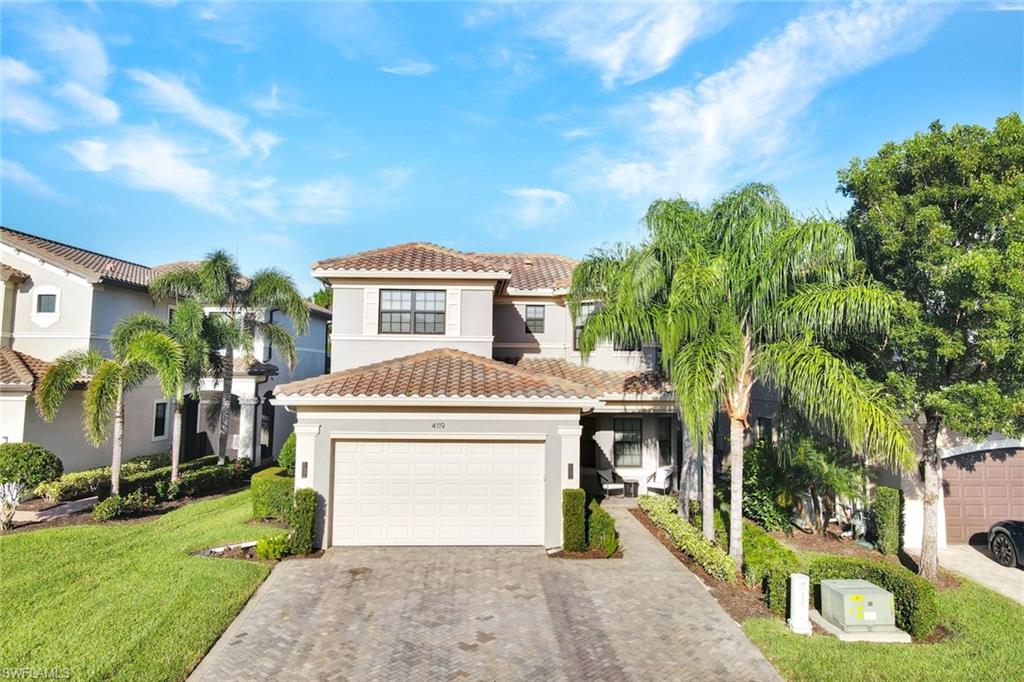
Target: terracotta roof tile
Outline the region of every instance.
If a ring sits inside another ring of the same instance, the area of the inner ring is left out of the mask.
[[[152,270],[147,266],[115,258],[84,249],[0,226],[0,241],[13,247],[47,259],[54,262],[95,282],[104,281],[140,288],[147,287],[152,278]]]
[[[603,397],[620,395],[649,397],[653,396],[664,397],[670,396],[673,390],[671,384],[659,373],[655,371],[640,372],[603,370],[590,367],[579,366],[557,358],[524,358],[509,362],[520,369],[534,374],[561,379],[585,386],[591,397]]]
[[[0,386],[22,386],[30,388],[34,386],[36,382],[46,371],[51,364],[37,358],[14,350],[9,347],[0,347]]]
[[[413,242],[319,261],[313,264],[313,269],[329,269],[363,271],[403,271],[472,272],[492,272],[496,269],[491,263],[469,254],[423,242]]]
[[[431,350],[387,361],[281,385],[274,390],[277,396],[386,397],[483,398],[587,398],[585,387],[553,376],[544,376],[522,370],[506,363],[458,350],[445,348]]]
[[[508,283],[508,289],[524,291],[535,290],[563,290],[568,289],[577,261],[568,257],[552,254],[500,253],[473,253],[472,255],[491,263],[495,269],[500,269],[511,273],[511,278]]]
[[[0,281],[5,281],[9,279],[26,279],[29,275],[15,268],[3,263],[0,263]]]

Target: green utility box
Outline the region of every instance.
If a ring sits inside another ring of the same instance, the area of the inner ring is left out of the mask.
[[[894,599],[891,593],[867,581],[851,579],[842,580],[824,580],[820,583],[822,614],[824,618],[846,632],[889,632],[896,631],[895,622]]]

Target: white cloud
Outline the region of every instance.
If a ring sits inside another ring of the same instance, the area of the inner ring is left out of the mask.
[[[593,131],[585,128],[573,128],[562,133],[562,137],[568,139],[573,139],[589,137],[593,136]]]
[[[561,213],[571,203],[571,197],[566,193],[552,189],[540,188],[519,188],[504,191],[505,194],[517,200],[512,210],[513,219],[522,227],[531,227],[552,219]]]
[[[120,109],[116,102],[102,95],[92,91],[75,82],[66,82],[56,90],[55,94],[78,108],[99,124],[111,124],[117,122],[120,116]]]
[[[37,38],[41,47],[54,59],[63,64],[72,81],[76,81],[91,90],[102,91],[111,72],[111,66],[102,42],[95,33],[66,24],[58,26],[51,26],[37,32]]]
[[[620,82],[630,84],[645,80],[669,68],[686,46],[701,35],[719,27],[728,12],[710,3],[613,3],[597,5],[584,3],[562,6],[535,17],[533,33],[540,38],[562,45],[571,59],[588,64],[600,71],[603,84],[610,88]]]
[[[835,81],[917,47],[941,21],[948,8],[932,5],[860,4],[846,7],[828,6],[793,20],[777,35],[764,40],[731,66],[705,78],[693,86],[661,91],[642,97],[626,108],[621,123],[632,132],[626,152],[616,155],[591,153],[578,164],[586,172],[595,167],[604,169],[596,179],[598,184],[627,196],[677,194],[705,200],[729,186],[779,164],[796,149],[800,131],[796,125],[816,97]]]
[[[227,198],[223,187],[212,171],[194,164],[189,158],[192,154],[172,140],[150,130],[130,129],[119,137],[108,139],[93,138],[80,140],[69,146],[68,150],[85,169],[97,173],[112,173],[120,181],[135,188],[168,193],[186,203],[225,217],[231,215],[224,202]]]
[[[249,102],[251,107],[265,115],[271,115],[282,110],[283,106],[279,96],[279,88],[277,84],[272,84],[265,95],[258,95],[251,98]]]
[[[406,60],[390,66],[381,66],[380,70],[386,73],[402,76],[425,76],[435,71],[437,67],[430,63],[418,61]]]
[[[279,249],[296,250],[300,248],[300,243],[289,234],[285,228],[274,230],[269,230],[255,233],[252,237],[257,242]]]
[[[345,177],[336,177],[308,183],[289,191],[287,211],[286,215],[294,222],[315,224],[343,222],[348,216],[350,207],[350,181]]]
[[[59,193],[34,174],[23,167],[20,163],[7,159],[0,159],[0,177],[4,181],[20,186],[32,193],[44,199],[55,201],[61,200]]]
[[[3,80],[5,88],[14,85],[27,85],[37,83],[42,79],[39,73],[34,70],[25,63],[10,57],[4,56],[0,58],[0,72],[3,76]]]
[[[41,81],[41,75],[25,63],[16,59],[4,56],[0,58],[0,75],[2,75],[2,90],[0,98],[0,119],[25,129],[42,132],[54,130],[59,127],[57,113],[44,101],[29,91],[29,87]]]
[[[245,117],[223,108],[205,103],[180,77],[167,74],[158,74],[138,69],[129,69],[126,74],[143,87],[144,98],[152,106],[160,110],[181,115],[196,125],[222,137],[244,154],[249,155],[254,147],[265,160],[272,148],[282,140],[268,131],[258,130],[249,135],[247,131],[248,122]]]

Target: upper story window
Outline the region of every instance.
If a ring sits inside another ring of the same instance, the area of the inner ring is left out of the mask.
[[[57,299],[57,294],[39,294],[36,298],[36,313],[56,313]]]
[[[615,467],[622,467],[641,466],[642,444],[642,418],[615,418],[614,425],[613,463]]]
[[[418,334],[445,334],[445,290],[416,290],[382,289],[380,293],[379,333]]]
[[[526,305],[525,312],[525,329],[527,333],[535,334],[544,332],[545,326],[545,305]]]
[[[581,303],[579,311],[575,323],[573,339],[573,350],[578,351],[580,335],[584,326],[589,318],[594,313],[597,308],[597,303]]]
[[[33,298],[30,316],[36,325],[42,327],[48,327],[56,323],[59,319],[61,310],[60,289],[52,285],[42,285],[33,288]]]

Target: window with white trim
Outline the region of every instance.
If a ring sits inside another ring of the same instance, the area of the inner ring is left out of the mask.
[[[613,463],[615,467],[641,467],[642,443],[642,418],[615,418],[614,424]]]
[[[154,406],[153,431],[152,440],[159,440],[167,437],[168,427],[168,403],[165,401],[155,401]]]
[[[410,334],[436,334],[441,335],[445,333],[445,290],[413,290],[381,289],[380,294],[379,333]]]
[[[532,334],[543,333],[545,329],[545,305],[525,305],[525,331]]]
[[[579,341],[581,333],[587,321],[597,309],[597,303],[581,303],[575,322],[573,341],[573,351],[579,351]]]
[[[57,310],[57,294],[39,294],[36,298],[36,312],[43,314],[54,314]]]

